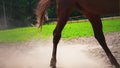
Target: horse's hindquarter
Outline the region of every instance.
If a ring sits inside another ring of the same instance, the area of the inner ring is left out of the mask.
[[[86,10],[93,13],[100,14],[112,14],[119,13],[120,6],[119,8],[120,4],[120,0],[77,0],[80,5]]]
[[[56,0],[57,4],[57,9],[58,7],[63,9],[72,8],[74,6],[75,0]]]

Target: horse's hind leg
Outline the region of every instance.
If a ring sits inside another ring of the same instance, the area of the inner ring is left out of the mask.
[[[99,43],[102,47],[110,60],[112,64],[113,64],[117,67],[115,68],[119,68],[119,65],[117,61],[113,55],[112,54],[110,50],[107,46],[106,41],[105,43],[105,39],[102,29],[102,23],[100,18],[99,15],[87,14],[86,15],[91,23],[93,28],[95,37],[98,41]]]
[[[61,33],[68,19],[71,12],[71,8],[65,7],[67,8],[59,6],[58,5],[57,12],[58,18],[58,22],[56,27],[53,33],[53,49],[52,56],[51,60],[50,65],[52,68],[56,68],[56,55],[57,49],[57,45],[61,37]]]

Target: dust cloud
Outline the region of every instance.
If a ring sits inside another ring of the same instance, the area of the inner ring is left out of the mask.
[[[11,43],[0,45],[0,68],[50,68],[49,66],[50,58],[51,60],[52,46],[52,40],[49,40],[45,41],[39,41],[24,43],[25,42],[21,43]],[[89,51],[87,46],[86,45],[71,43],[73,42],[69,43],[62,41],[60,41],[58,46],[57,61],[57,68],[109,68],[109,65],[104,62],[104,59],[98,57],[94,57],[89,54]]]

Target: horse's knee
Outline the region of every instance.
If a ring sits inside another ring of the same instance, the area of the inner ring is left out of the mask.
[[[95,33],[94,37],[99,41],[105,41],[105,38],[103,33],[102,32],[99,32]]]
[[[57,33],[55,30],[53,33],[53,42],[54,44],[58,44],[59,41],[61,37],[61,33]]]
[[[101,36],[97,34],[95,34],[94,37],[98,40],[102,39],[101,38]]]
[[[54,35],[53,42],[55,44],[57,44],[59,41],[61,37],[61,35]]]

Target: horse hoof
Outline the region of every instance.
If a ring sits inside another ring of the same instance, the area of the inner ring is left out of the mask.
[[[56,66],[49,66],[52,68],[56,68]]]
[[[56,64],[54,63],[50,63],[50,67],[52,68],[56,68]]]
[[[50,63],[50,67],[56,67],[56,65],[52,63]]]
[[[56,68],[56,61],[53,59],[51,59],[50,66],[52,68]]]

